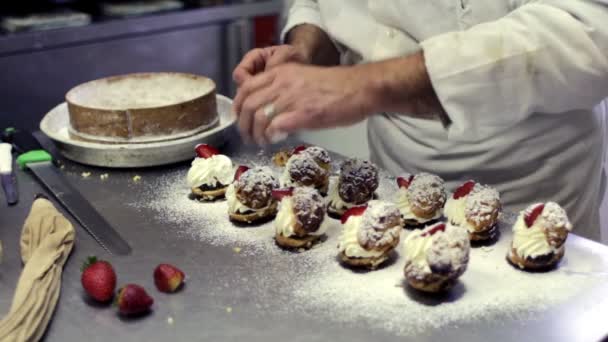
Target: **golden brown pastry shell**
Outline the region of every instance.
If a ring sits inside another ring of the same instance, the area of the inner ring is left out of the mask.
[[[252,224],[258,222],[267,220],[273,217],[277,214],[277,203],[273,202],[270,206],[261,210],[257,210],[252,213],[243,214],[239,213],[229,213],[230,219],[234,221],[248,224]]]

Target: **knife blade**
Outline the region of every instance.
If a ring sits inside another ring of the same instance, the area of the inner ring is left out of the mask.
[[[0,143],[0,178],[5,195],[6,200],[9,205],[15,205],[18,201],[18,190],[15,175],[13,171],[12,145],[7,143]]]
[[[30,170],[33,174],[53,195],[57,200],[102,247],[112,254],[121,255],[127,255],[131,253],[131,248],[127,242],[116,232],[102,215],[74,188],[68,183],[52,162],[53,160],[50,154],[43,149],[33,135],[28,132],[19,132],[15,135],[13,143],[28,151],[17,158],[17,162],[21,168]]]

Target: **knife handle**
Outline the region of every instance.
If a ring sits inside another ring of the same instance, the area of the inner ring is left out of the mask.
[[[43,148],[31,132],[18,130],[13,133],[12,137],[13,145],[20,150],[22,154],[18,155],[17,162],[21,169],[25,169],[29,163],[40,162],[52,162],[53,160],[52,156]]]

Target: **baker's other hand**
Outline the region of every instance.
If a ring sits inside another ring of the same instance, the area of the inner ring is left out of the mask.
[[[309,64],[309,59],[303,51],[291,45],[280,45],[263,48],[257,48],[250,51],[245,55],[241,61],[233,71],[233,78],[237,85],[237,87],[241,87],[246,80],[262,72],[282,64],[291,62]]]
[[[362,72],[356,67],[320,67],[291,63],[280,65],[244,80],[233,102],[238,114],[238,129],[245,140],[252,140],[261,145],[277,141],[298,130],[329,128],[349,125],[364,120],[371,110],[373,94],[367,90],[372,82],[370,73]]]

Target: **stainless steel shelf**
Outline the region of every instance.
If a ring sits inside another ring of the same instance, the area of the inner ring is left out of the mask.
[[[277,14],[283,6],[283,1],[277,0],[270,0],[244,4],[230,5],[187,10],[134,18],[112,20],[94,23],[86,26],[31,32],[0,36],[0,57],[8,56],[93,43],[180,30],[208,25],[245,18],[249,18],[262,15]]]

